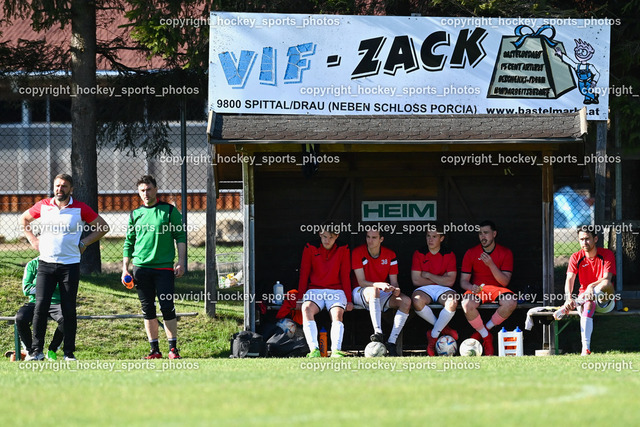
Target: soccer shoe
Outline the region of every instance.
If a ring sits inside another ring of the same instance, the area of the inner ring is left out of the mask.
[[[37,361],[41,361],[45,359],[45,357],[43,353],[38,351],[39,352],[33,352],[28,354],[25,358],[26,361],[36,360]]]
[[[345,357],[348,355],[340,350],[336,350],[331,352],[331,356],[330,357],[334,358],[338,358]]]
[[[435,356],[435,348],[437,340],[437,338],[433,338],[431,335],[431,329],[427,331],[427,341],[428,339],[427,352],[428,356]]]
[[[391,343],[387,342],[385,345],[387,349],[389,358],[390,357],[395,357],[399,356],[398,351],[397,353],[397,348],[395,343]]]
[[[161,352],[152,350],[148,355],[143,358],[146,359],[160,359],[162,358],[162,354]]]
[[[322,357],[319,349],[317,348],[316,348],[308,354],[307,355],[306,357],[309,358],[318,358]]]
[[[170,353],[169,351],[168,358],[171,359],[181,359],[181,357],[177,349],[175,348],[171,348]]]
[[[583,348],[581,354],[581,356],[587,356],[591,355],[591,351],[589,349]]]
[[[375,333],[370,336],[370,341],[373,342],[379,342],[384,343],[384,337],[382,333]]]
[[[488,356],[493,356],[494,354],[493,337],[491,333],[489,333],[487,337],[483,338],[480,339],[482,339],[483,351],[483,355]],[[479,332],[478,335],[480,335]]]
[[[459,335],[458,337],[458,332],[447,325],[442,330],[440,336],[444,335],[448,335],[452,337],[455,341],[458,341]]]
[[[77,361],[77,360],[73,353],[65,353],[64,356],[64,361]]]
[[[53,361],[57,360],[57,354],[56,352],[52,350],[48,350],[46,357],[47,360]]]

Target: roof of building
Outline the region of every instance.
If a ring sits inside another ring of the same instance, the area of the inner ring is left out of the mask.
[[[154,70],[166,68],[164,59],[157,55],[148,60],[145,52],[134,43],[130,36],[130,28],[123,26],[130,23],[121,10],[108,9],[110,10],[97,10],[97,22],[96,35],[98,44],[113,45],[125,44],[126,49],[117,49],[108,54],[116,56],[119,63],[128,68],[142,70]],[[7,42],[12,46],[16,46],[18,40],[35,41],[44,41],[46,45],[60,47],[66,52],[70,52],[71,25],[66,25],[62,30],[59,26],[39,32],[33,30],[30,19],[13,19],[9,22],[0,20],[0,43]],[[97,55],[97,71],[110,71],[114,69],[111,62],[101,55]]]
[[[303,142],[330,143],[334,142],[395,143],[446,142],[450,141],[483,142],[490,140],[497,141],[517,141],[530,142],[538,140],[579,140],[586,132],[586,115],[584,109],[574,113],[539,115],[445,115],[343,116],[284,115],[237,115],[211,114],[208,133],[213,143],[266,142]]]

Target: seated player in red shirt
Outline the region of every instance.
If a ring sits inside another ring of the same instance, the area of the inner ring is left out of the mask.
[[[517,306],[517,300],[515,294],[507,288],[511,279],[513,268],[513,255],[509,249],[494,242],[497,232],[495,224],[490,221],[485,221],[480,224],[479,237],[480,245],[469,249],[464,256],[461,271],[461,286],[465,291],[462,304],[467,320],[477,332],[471,336],[483,343],[483,354],[490,356],[494,354],[493,337],[488,331],[495,326],[499,325],[510,316]],[[477,309],[480,303],[498,302],[499,307],[485,326]]]
[[[591,336],[593,329],[593,317],[596,307],[596,301],[604,300],[605,303],[614,299],[614,287],[612,279],[616,272],[615,258],[612,251],[601,247],[596,247],[598,238],[594,233],[594,226],[583,226],[578,228],[578,238],[581,250],[573,254],[570,259],[567,271],[565,286],[566,301],[564,307],[567,311],[576,308],[576,303],[572,295],[577,274],[580,285],[578,299],[584,301],[582,305],[577,307],[580,317],[582,350],[581,355],[586,356],[591,354],[590,347]]]
[[[303,251],[299,280],[298,293],[299,298],[303,298],[302,311],[304,336],[311,351],[306,357],[320,357],[318,341],[318,331],[314,316],[325,308],[330,312],[332,321],[330,334],[331,344],[331,357],[344,357],[345,355],[341,350],[344,331],[343,317],[344,311],[350,311],[354,308],[351,299],[350,264],[350,252],[348,246],[335,244],[339,234],[327,231],[323,231],[319,233],[321,244],[317,246],[307,243]]]
[[[394,319],[392,330],[385,344],[390,356],[397,356],[396,341],[408,317],[411,304],[409,297],[401,293],[397,278],[398,272],[397,258],[395,252],[381,245],[385,237],[377,230],[373,230],[366,233],[366,244],[355,248],[352,253],[352,266],[358,285],[353,289],[352,296],[354,304],[369,310],[374,332],[371,336],[371,341],[384,342],[383,332],[381,326],[381,312],[391,308],[397,309]]]
[[[427,354],[435,357],[435,347],[438,337],[442,334],[451,336],[457,341],[458,333],[447,325],[453,317],[458,303],[458,295],[452,288],[457,276],[455,253],[441,246],[445,236],[442,228],[438,225],[429,228],[426,234],[426,247],[414,252],[412,263],[411,274],[413,285],[417,288],[412,295],[413,305],[416,314],[431,324],[433,328],[427,331]],[[429,305],[433,302],[438,302],[444,306],[437,319]]]

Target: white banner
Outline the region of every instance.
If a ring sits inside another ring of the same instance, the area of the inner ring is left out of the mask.
[[[572,112],[586,107],[589,120],[606,120],[608,116],[610,23],[608,19],[450,18],[227,13],[213,12],[210,19],[209,109],[220,113],[345,115],[350,114],[546,114]]]

